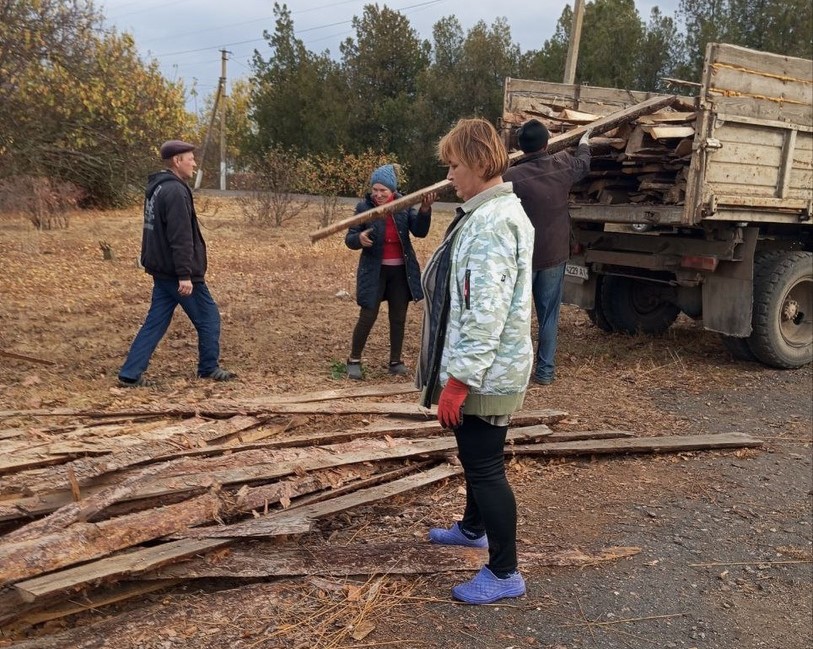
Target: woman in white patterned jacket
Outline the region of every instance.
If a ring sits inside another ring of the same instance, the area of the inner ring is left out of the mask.
[[[451,589],[455,598],[471,604],[485,604],[507,597],[519,597],[525,593],[525,582],[517,570],[516,537],[516,502],[505,473],[504,448],[510,415],[521,407],[532,368],[533,354],[531,335],[531,279],[534,230],[510,184],[501,181],[508,164],[508,153],[492,125],[483,119],[462,119],[438,144],[439,159],[450,167],[447,176],[463,202],[421,280],[426,297],[418,378],[425,406],[437,402],[440,425],[454,430],[466,484],[466,503],[463,519],[449,528],[431,528],[428,538],[435,543],[489,548],[489,562],[472,580]]]

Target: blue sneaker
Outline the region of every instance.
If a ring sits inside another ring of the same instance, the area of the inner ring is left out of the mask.
[[[431,528],[429,532],[429,542],[446,545],[454,545],[479,548],[488,548],[488,540],[485,534],[480,537],[473,539],[468,538],[461,530],[458,523],[454,523],[450,529],[436,528]]]
[[[454,598],[469,604],[479,605],[492,603],[503,598],[520,597],[526,593],[525,582],[519,572],[515,572],[507,578],[501,579],[495,576],[487,567],[483,567],[473,579],[457,586],[452,589],[452,594]]]

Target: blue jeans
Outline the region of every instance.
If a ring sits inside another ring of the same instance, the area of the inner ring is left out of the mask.
[[[538,335],[537,363],[535,373],[536,379],[550,380],[554,378],[558,325],[564,279],[565,263],[533,272],[532,289],[539,330]]]
[[[150,307],[147,315],[132,344],[124,364],[119,373],[120,378],[132,381],[138,380],[148,366],[151,356],[168,328],[176,308],[179,304],[190,319],[198,333],[198,350],[199,354],[198,375],[205,376],[212,373],[218,366],[220,351],[219,343],[221,323],[219,311],[205,283],[194,283],[191,296],[181,296],[178,292],[178,281],[153,278],[153,288]]]

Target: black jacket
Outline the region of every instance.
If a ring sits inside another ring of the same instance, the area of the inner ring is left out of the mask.
[[[384,219],[377,219],[373,221],[351,227],[346,234],[345,243],[350,249],[361,250],[357,273],[356,299],[359,306],[370,309],[377,307],[380,272],[386,225]],[[426,237],[431,226],[431,211],[423,216],[415,207],[394,213],[394,218],[404,255],[407,278],[412,299],[418,301],[423,299],[423,293],[420,283],[420,267],[409,235],[421,238]],[[355,213],[358,214],[376,207],[369,194],[356,205]],[[362,232],[372,228],[373,245],[368,248],[363,248],[358,237]]]
[[[570,250],[570,220],[568,203],[570,189],[573,184],[587,175],[590,169],[590,145],[581,144],[578,148],[575,156],[565,150],[551,155],[544,151],[529,154],[518,159],[503,175],[503,180],[512,182],[514,192],[520,199],[523,207],[535,229],[535,239],[532,266],[535,271],[559,265],[567,261]]]
[[[147,272],[159,279],[173,279],[203,282],[207,266],[206,246],[197,219],[191,191],[187,184],[170,171],[166,170],[149,175],[145,196],[144,209],[144,221],[141,254],[141,262]]]

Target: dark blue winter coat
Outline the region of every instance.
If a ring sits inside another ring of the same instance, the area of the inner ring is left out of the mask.
[[[362,250],[357,271],[356,300],[360,307],[372,309],[377,306],[381,263],[385,236],[385,219],[376,220],[351,227],[346,234],[345,243],[352,250]],[[423,293],[420,283],[420,267],[409,235],[421,238],[426,237],[431,226],[431,210],[426,214],[421,214],[415,207],[394,213],[394,218],[404,254],[407,277],[412,299],[418,301],[423,299]],[[359,214],[375,207],[370,194],[366,194],[366,198],[357,204],[355,213]],[[373,245],[365,249],[358,238],[362,231],[373,229],[372,235]]]

